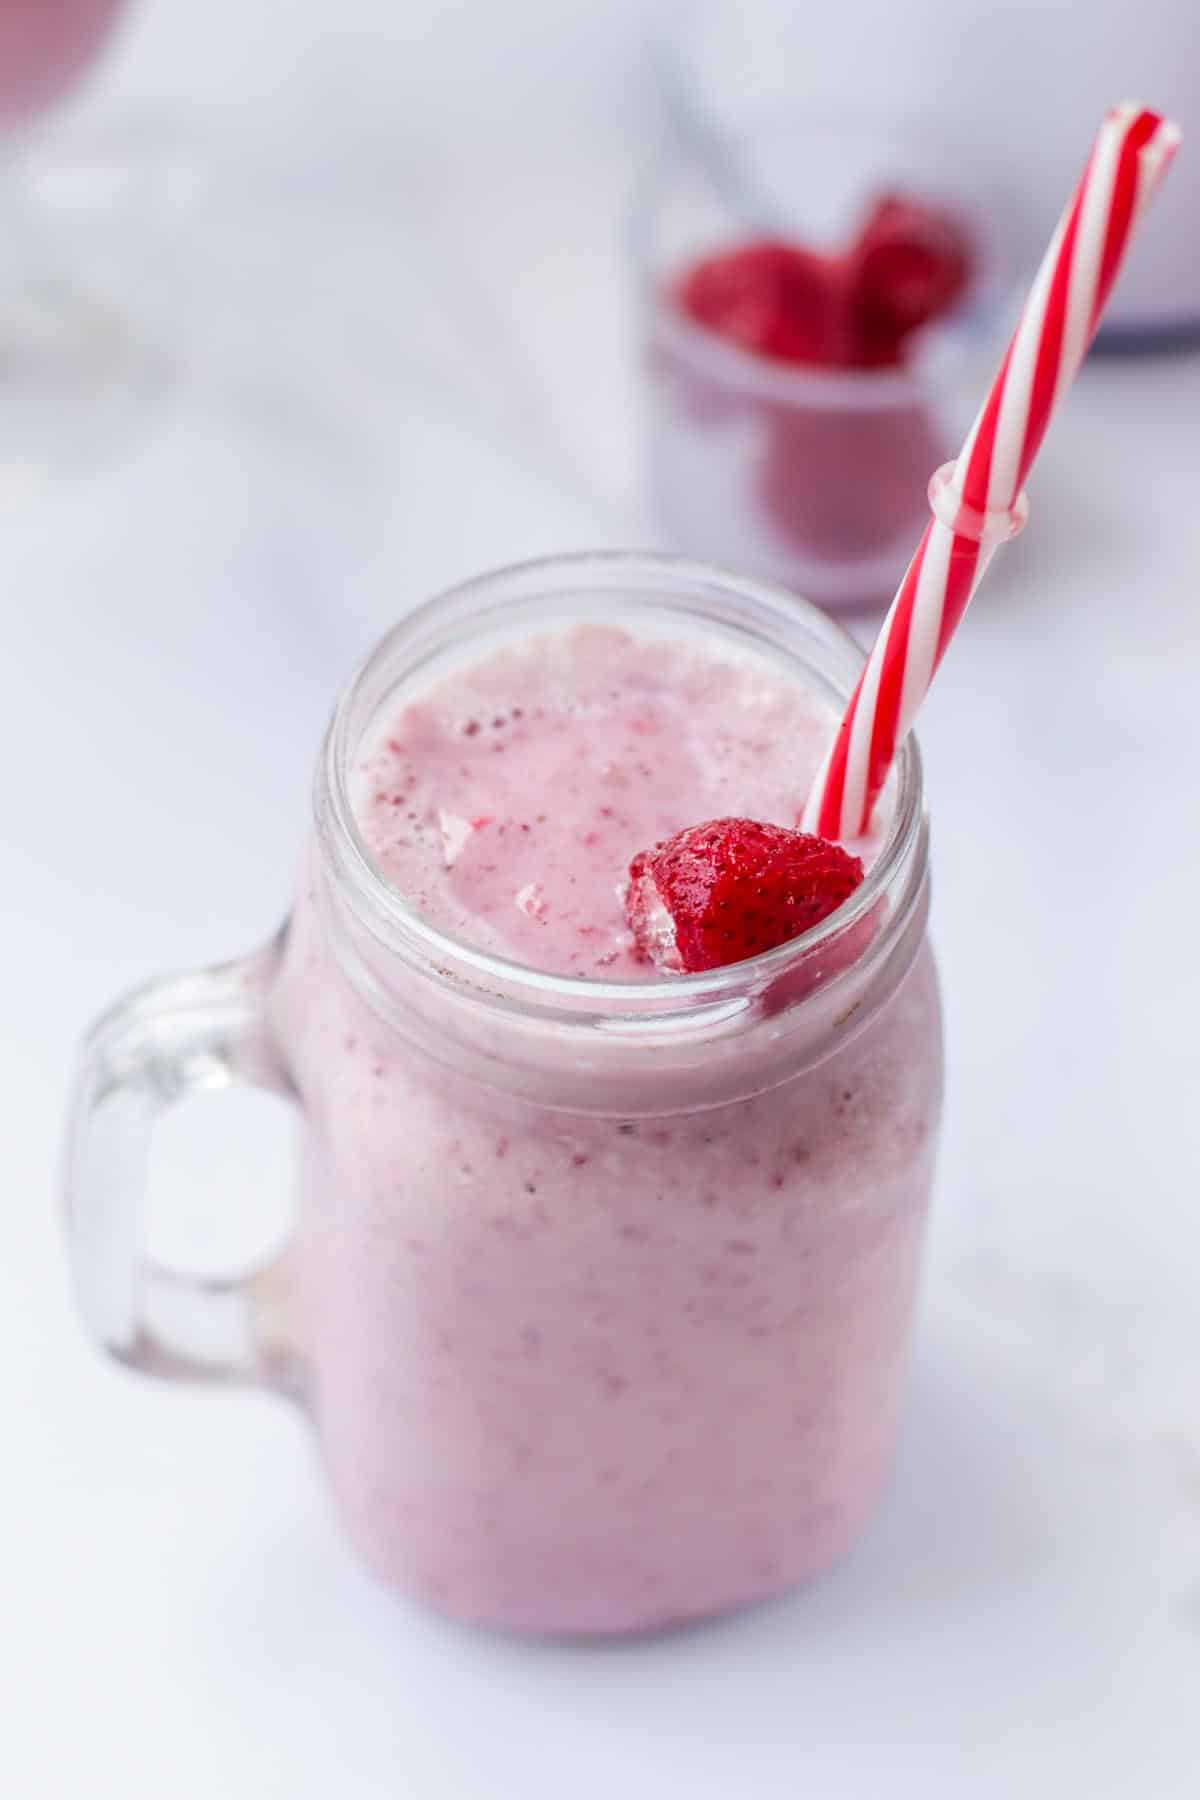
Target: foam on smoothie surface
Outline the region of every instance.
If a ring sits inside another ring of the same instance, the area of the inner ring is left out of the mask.
[[[463,941],[541,970],[601,980],[650,980],[657,971],[636,956],[622,911],[622,884],[634,854],[699,821],[731,814],[793,828],[836,719],[823,699],[763,661],[690,641],[641,639],[614,627],[580,625],[490,650],[413,696],[400,696],[377,720],[360,751],[353,793],[354,810],[369,853],[382,876],[427,922]]]

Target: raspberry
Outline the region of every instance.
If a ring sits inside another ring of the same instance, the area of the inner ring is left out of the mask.
[[[898,194],[885,194],[876,201],[848,258],[848,283],[859,330],[858,360],[862,366],[885,366],[901,362],[902,341],[912,332],[952,309],[967,287],[973,261],[969,236],[953,216]]]
[[[847,362],[851,348],[850,315],[846,304],[843,265],[808,250],[774,240],[762,240],[704,258],[689,269],[676,285],[676,299],[682,311],[694,322],[753,353],[784,362],[833,366]]]
[[[753,353],[782,362],[811,366],[875,368],[901,365],[907,336],[951,309],[962,296],[972,272],[973,252],[966,229],[951,215],[894,192],[876,201],[846,256],[823,255],[799,245],[771,239],[758,240],[700,259],[675,283],[675,298],[681,310],[694,322]]]
[[[833,913],[855,890],[863,879],[863,863],[834,844],[809,834],[748,820],[724,818],[692,827],[632,859],[626,896],[626,917],[640,953],[661,968],[689,974],[745,960],[797,937]]]

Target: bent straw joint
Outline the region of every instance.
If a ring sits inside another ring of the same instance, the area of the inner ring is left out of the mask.
[[[1100,128],[1081,180],[1044,255],[1007,352],[957,460],[935,474],[929,492],[934,514],[906,572],[804,808],[803,827],[830,839],[854,839],[867,829],[874,804],[951,638],[999,543],[1019,530],[1027,514],[1023,485],[1054,415],[1086,354],[1133,234],[1182,139],[1177,125],[1138,105],[1114,107]]]
[[[971,506],[964,500],[955,484],[955,464],[950,462],[941,466],[931,477],[928,488],[929,505],[936,519],[958,536],[982,544],[996,545],[1017,536],[1028,521],[1029,506],[1027,496],[1023,490],[1016,495],[1010,506],[983,510]]]

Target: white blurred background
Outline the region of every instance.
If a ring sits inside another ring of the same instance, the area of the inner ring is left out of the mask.
[[[399,611],[458,577],[518,555],[654,537],[639,477],[639,368],[626,243],[630,202],[663,116],[648,45],[660,18],[641,0],[338,0],[133,0],[111,53],[30,154],[54,242],[120,302],[164,360],[152,401],[68,470],[25,461],[0,421],[0,714],[6,1203],[0,1229],[0,1329],[8,1448],[0,1497],[0,1792],[57,1800],[361,1797],[768,1796],[1182,1800],[1194,1794],[1200,1676],[1200,1283],[1196,894],[1200,363],[1185,352],[1093,363],[1038,465],[1030,528],[999,564],[955,644],[922,725],[935,829],[936,919],[951,1030],[949,1114],[908,1434],[896,1496],[863,1553],[814,1592],[674,1641],[601,1652],[524,1647],[462,1633],[375,1591],[335,1539],[307,1436],[288,1411],[256,1394],[178,1392],[115,1372],[84,1343],[66,1288],[57,1212],[59,1138],[74,1046],[88,1019],[133,981],[243,949],[286,909],[318,733],[344,673]],[[1123,9],[995,0],[926,6],[777,7],[727,7],[733,50],[686,24],[671,41],[686,63],[717,44],[711,93],[733,106],[739,69],[758,66],[799,97],[819,75],[929,111],[931,63],[982,132],[978,76],[1004,96],[1002,150],[1034,217],[1055,209],[1086,144],[1096,87],[1118,100],[1144,54],[1196,141],[1180,155],[1178,193],[1200,193],[1200,60],[1192,0]],[[182,1218],[217,1257],[258,1224],[259,1179],[283,1185],[286,1154],[269,1124],[231,1110],[172,1133],[164,1152]],[[1200,318],[1183,263],[1151,282],[1156,324]],[[1196,250],[1176,224],[1157,253]]]

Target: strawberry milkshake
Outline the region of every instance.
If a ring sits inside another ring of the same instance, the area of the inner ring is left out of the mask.
[[[511,570],[426,607],[384,642],[339,709],[318,788],[318,830],[271,999],[271,1029],[307,1117],[303,1221],[292,1255],[296,1341],[327,1466],[350,1537],[383,1579],[449,1613],[517,1631],[577,1634],[638,1632],[742,1604],[813,1576],[851,1548],[881,1497],[892,1459],[940,1104],[941,1038],[935,978],[925,941],[926,849],[916,751],[906,750],[859,858],[812,929],[731,966],[667,975],[647,960],[626,920],[627,870],[639,853],[703,819],[757,819],[772,845],[789,837],[859,659],[847,639],[796,600],[662,558],[591,558]]]
[[[1094,330],[1138,218],[1180,142],[1171,120],[1125,105],[1109,112],[964,452],[931,486],[935,512],[869,658],[811,606],[782,591],[664,556],[570,556],[496,572],[421,607],[383,641],[338,704],[315,785],[315,833],[290,926],[256,956],[144,988],[96,1022],[76,1084],[66,1188],[68,1230],[81,1305],[100,1343],[129,1365],[171,1377],[263,1381],[307,1398],[343,1519],[364,1557],[385,1581],[455,1615],[513,1631],[581,1635],[643,1632],[750,1602],[821,1572],[855,1544],[885,1488],[894,1449],[941,1102],[941,1014],[926,933],[929,846],[912,716],[989,560],[983,551],[1025,521],[1024,479],[1089,337],[1065,338],[1052,296],[1078,288]],[[290,1093],[306,1119],[298,1233],[278,1262],[243,1279],[191,1281],[145,1253],[142,1193],[126,1179],[154,1113],[181,1096],[239,1080]],[[1046,379],[1017,391],[1009,376],[1030,367]]]

